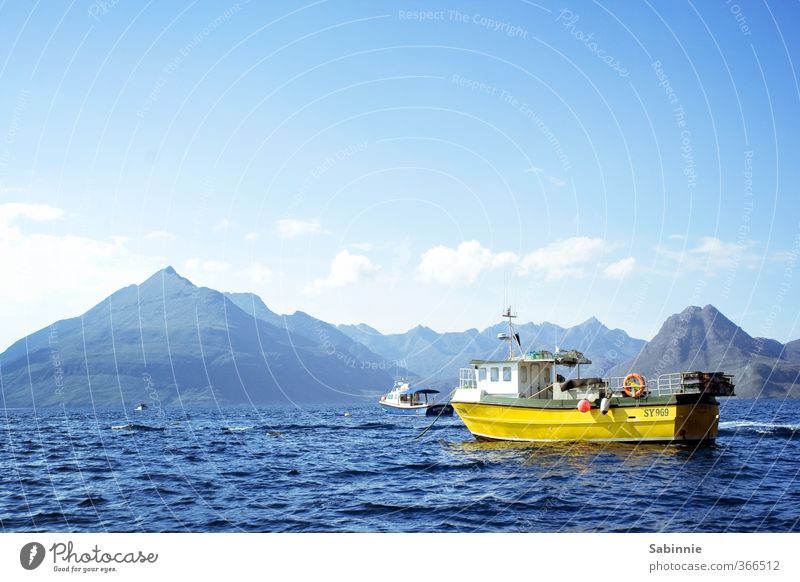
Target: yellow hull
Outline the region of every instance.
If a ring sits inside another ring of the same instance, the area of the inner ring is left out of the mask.
[[[478,403],[451,402],[452,406],[473,435],[480,440],[539,441],[661,442],[682,443],[713,442],[717,435],[719,416],[718,403],[700,402],[658,405],[624,406],[612,407],[605,416],[596,407],[584,414],[573,408],[559,408]]]

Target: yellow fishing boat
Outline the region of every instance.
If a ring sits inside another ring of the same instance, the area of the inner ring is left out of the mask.
[[[512,325],[513,316],[509,308],[503,315],[508,318],[509,332],[497,336],[509,344],[508,358],[501,360],[472,360],[470,367],[461,369],[459,386],[454,392],[451,405],[477,440],[526,441],[579,441],[688,444],[711,444],[716,439],[719,421],[719,404],[716,397],[733,395],[733,377],[719,372],[681,372],[661,375],[651,382],[636,372],[621,378],[580,378],[580,366],[592,363],[582,353],[575,351],[543,351],[522,353],[521,342]],[[557,370],[558,365],[577,372],[575,378],[565,379]]]

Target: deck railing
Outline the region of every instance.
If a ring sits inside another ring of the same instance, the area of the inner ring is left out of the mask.
[[[645,387],[647,392],[655,396],[669,395],[686,392],[685,388],[682,383],[682,373],[672,373],[670,374],[663,374],[654,380],[645,378]],[[609,388],[613,394],[623,393],[624,383],[625,377],[611,377],[606,379]]]
[[[693,373],[677,372],[675,373],[663,374],[659,376],[655,380],[645,379],[646,385],[646,391],[650,394],[657,396],[670,395],[682,393],[695,393],[700,392],[704,389],[703,382]],[[615,394],[622,392],[624,387],[624,377],[613,377],[606,379],[609,389]],[[733,377],[728,375],[720,376],[730,382],[732,382]]]

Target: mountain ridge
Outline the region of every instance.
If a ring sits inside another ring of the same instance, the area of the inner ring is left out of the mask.
[[[656,336],[648,342],[637,356],[612,368],[608,374],[612,376],[622,376],[634,370],[652,379],[665,373],[696,370],[717,371],[733,374],[737,394],[741,396],[778,396],[783,395],[800,396],[795,386],[800,376],[800,354],[796,354],[792,345],[787,352],[786,346],[769,338],[754,338],[725,316],[713,305],[708,304],[703,307],[690,306],[666,319]]]
[[[369,401],[388,389],[397,376],[448,392],[457,383],[458,369],[474,358],[504,357],[505,344],[496,335],[508,329],[503,321],[485,328],[440,333],[420,324],[401,334],[382,334],[366,323],[335,326],[299,310],[290,315],[276,314],[254,293],[225,293],[206,287],[198,287],[168,266],[139,283],[122,287],[79,316],[58,321],[13,343],[0,357],[0,387],[6,406],[125,404],[153,399],[166,405],[203,403],[211,405]],[[737,393],[743,396],[800,396],[794,388],[800,374],[800,339],[783,344],[775,340],[750,336],[712,305],[690,306],[666,319],[650,343],[627,335],[624,330],[608,328],[594,316],[568,329],[549,322],[516,324],[525,351],[559,347],[582,350],[594,363],[581,369],[584,376],[612,376],[637,371],[651,378],[661,373],[699,369],[724,371],[736,375]]]
[[[340,353],[330,354],[320,338],[294,334],[289,341],[286,330],[246,313],[220,291],[196,286],[170,269],[162,269],[139,285],[131,285],[118,290],[78,317],[62,320],[19,340],[0,355],[0,378],[5,406],[25,406],[125,404],[138,400],[172,404],[205,403],[210,405],[291,403],[296,402],[351,402],[373,397],[392,382],[393,375],[379,368],[358,369]]]

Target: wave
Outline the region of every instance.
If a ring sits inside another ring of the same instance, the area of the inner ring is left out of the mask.
[[[97,505],[104,504],[108,501],[100,495],[89,495],[76,505],[79,507],[93,507]]]
[[[789,424],[769,423],[753,421],[726,421],[719,424],[719,428],[721,432],[737,432],[744,431],[753,432],[761,435],[791,438],[800,436],[800,424]]]
[[[112,430],[140,431],[163,431],[166,429],[163,427],[157,427],[139,424],[133,423],[121,425],[112,425]]]
[[[241,432],[251,430],[257,427],[250,425],[245,426],[235,426],[223,427],[222,430],[224,432]]]

